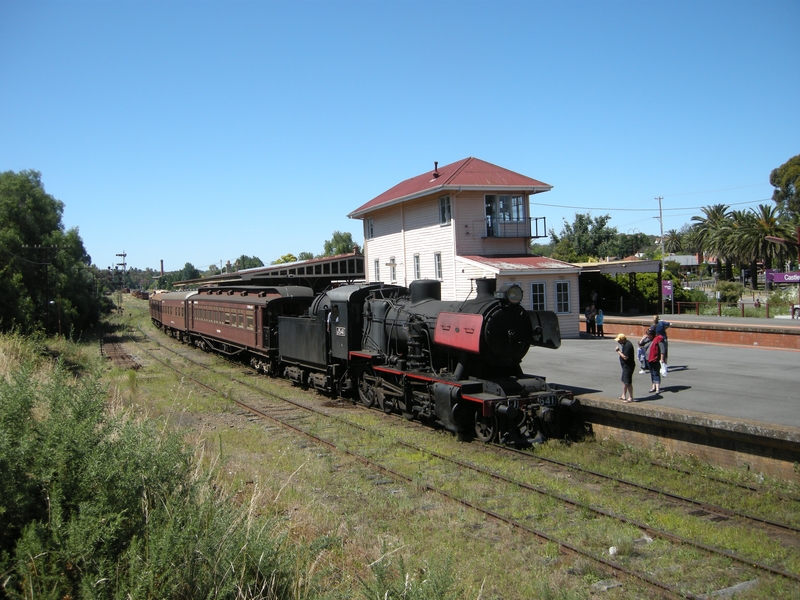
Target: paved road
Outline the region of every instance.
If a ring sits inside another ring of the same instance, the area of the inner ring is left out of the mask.
[[[651,387],[649,374],[634,374],[634,396],[640,402],[773,424],[800,428],[800,351],[704,344],[671,340],[669,345],[670,373],[662,382],[660,396],[647,394]],[[619,360],[614,350],[615,344],[612,338],[563,340],[560,349],[532,348],[523,360],[523,372],[544,376],[549,383],[572,389],[579,395],[590,394],[616,401],[622,391]]]

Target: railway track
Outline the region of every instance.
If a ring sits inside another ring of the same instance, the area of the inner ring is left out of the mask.
[[[270,403],[259,407],[247,402],[235,401],[242,408],[323,446],[333,449],[394,479],[418,486],[498,520],[547,542],[558,544],[562,551],[590,560],[607,570],[612,577],[620,575],[671,596],[692,598],[703,596],[694,590],[706,590],[708,578],[728,581],[728,589],[745,589],[749,586],[773,586],[777,589],[796,589],[800,581],[796,570],[779,564],[775,566],[702,541],[655,527],[639,519],[596,505],[601,500],[590,492],[600,478],[615,487],[625,486],[636,490],[635,504],[651,503],[661,507],[668,493],[563,463],[516,451],[507,470],[519,472],[521,464],[525,473],[516,477],[481,465],[475,460],[468,461],[431,450],[419,444],[387,436],[386,428],[370,429],[316,407],[269,392],[251,382],[232,377],[233,382],[247,388],[252,394],[270,396]],[[766,528],[780,531],[773,545],[788,547],[782,563],[798,565],[796,527],[699,502],[690,498],[669,497],[669,502],[692,508],[697,523],[708,525],[707,514],[717,514],[736,523],[727,524],[739,536],[763,535]],[[601,529],[610,525],[596,526],[599,521],[616,523],[615,527],[628,528],[628,537],[634,540],[628,550],[602,546],[583,535],[588,521],[592,528]],[[561,471],[547,476],[558,481],[571,480],[568,472],[594,478],[591,482],[579,482],[578,490],[560,493],[549,486],[530,481],[544,462]],[[144,335],[161,346],[204,369],[211,368],[192,357],[203,354],[181,352],[165,346],[142,329]],[[566,523],[552,517],[553,505],[566,507]],[[140,346],[142,350],[166,366],[187,376],[173,365]],[[223,396],[221,391],[190,376],[195,383]],[[392,454],[393,449],[403,448],[402,458]],[[704,564],[703,569],[691,571],[692,564]],[[499,453],[513,452],[506,448],[492,448]],[[343,435],[336,430],[342,426],[350,432]],[[575,500],[575,495],[588,497],[589,501]],[[409,451],[416,456],[412,464],[408,461]],[[519,489],[525,491],[521,501],[517,499]],[[682,563],[688,563],[685,568],[675,568]],[[783,544],[787,539],[795,543]]]

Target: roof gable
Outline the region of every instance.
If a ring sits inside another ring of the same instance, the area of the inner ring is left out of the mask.
[[[549,191],[552,186],[532,178],[473,157],[464,159],[408,179],[396,185],[350,213],[347,217],[358,218],[373,210],[441,191],[465,189],[477,189],[491,191],[527,191],[533,193]]]

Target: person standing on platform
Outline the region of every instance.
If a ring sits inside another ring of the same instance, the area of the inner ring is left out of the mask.
[[[596,330],[596,313],[594,305],[588,305],[585,311],[586,327],[587,327],[586,332],[589,337],[594,337]]]
[[[619,399],[626,403],[634,402],[632,377],[635,367],[635,362],[634,351],[632,343],[627,339],[625,334],[619,333],[614,340],[619,344],[615,347],[615,351],[619,357],[622,372],[621,376],[622,386],[622,395]]]
[[[668,363],[668,349],[667,328],[670,327],[671,323],[660,319],[658,315],[653,316],[653,325],[655,328],[655,335],[661,335],[663,339],[663,353],[661,360],[668,371],[667,361]]]
[[[597,337],[604,338],[604,334],[603,325],[604,319],[603,310],[599,309],[595,318],[596,328],[596,333]]]
[[[664,345],[664,338],[659,334],[648,331],[648,335],[653,337],[649,347],[647,355],[647,359],[651,377],[652,387],[650,393],[660,394],[661,374],[661,362],[663,355]]]

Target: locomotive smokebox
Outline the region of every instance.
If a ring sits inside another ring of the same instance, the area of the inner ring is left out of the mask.
[[[482,279],[476,279],[477,300],[485,301],[493,299],[496,288],[496,279],[484,278]]]
[[[425,280],[415,280],[410,283],[409,288],[412,306],[425,301],[441,301],[441,282],[437,280]]]

